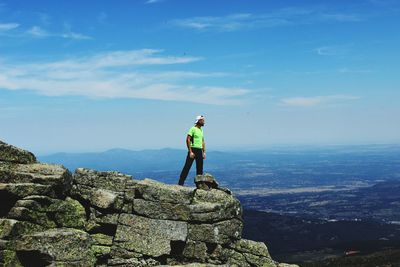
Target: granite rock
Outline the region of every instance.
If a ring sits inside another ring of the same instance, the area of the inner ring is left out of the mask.
[[[198,178],[198,182],[207,185],[196,188],[164,184],[151,179],[135,180],[132,176],[113,171],[105,172],[82,168],[76,169],[73,175],[61,165],[44,164],[37,162],[35,156],[31,153],[0,142],[0,222],[0,266],[32,266],[33,261],[36,266],[189,266],[195,267],[220,266],[275,266],[297,266],[277,263],[270,256],[265,243],[242,239],[243,222],[241,203],[229,190],[221,190],[215,182],[213,186],[208,186],[215,178],[210,175]]]

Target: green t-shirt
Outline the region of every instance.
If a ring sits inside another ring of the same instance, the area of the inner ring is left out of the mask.
[[[203,139],[203,132],[202,128],[199,128],[195,126],[194,126],[189,129],[188,134],[189,135],[192,137],[191,147],[198,148],[202,149]]]

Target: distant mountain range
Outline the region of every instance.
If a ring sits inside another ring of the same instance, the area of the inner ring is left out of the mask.
[[[382,180],[396,179],[400,180],[400,168],[398,160],[400,156],[400,145],[368,145],[362,146],[292,147],[271,148],[267,150],[241,151],[207,151],[207,158],[204,164],[204,171],[213,173],[223,184],[235,189],[286,188],[292,188],[322,186],[346,186],[350,183],[357,183],[361,181],[366,181],[370,184]],[[175,183],[185,162],[187,151],[183,149],[166,149],[140,150],[112,149],[107,151],[95,153],[58,153],[50,155],[38,156],[39,161],[63,165],[72,171],[79,167],[91,168],[104,171],[112,170],[130,174],[139,179],[150,177],[168,183]],[[193,167],[190,176],[195,175]]]

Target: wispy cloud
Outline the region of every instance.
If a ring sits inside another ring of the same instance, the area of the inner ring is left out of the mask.
[[[163,2],[166,0],[148,0],[144,3],[149,4],[153,4]]]
[[[92,37],[79,33],[73,32],[69,29],[66,29],[65,32],[61,33],[51,33],[44,29],[38,26],[34,26],[25,32],[29,35],[37,38],[54,37],[58,37],[67,39],[82,40],[88,40],[93,39]]]
[[[8,31],[19,27],[20,24],[16,23],[0,23],[0,31]]]
[[[323,104],[328,104],[346,101],[361,99],[357,96],[345,95],[329,95],[327,96],[323,96],[301,97],[294,97],[281,99],[281,100],[280,104],[286,106],[307,107],[315,106]]]
[[[242,88],[232,88],[211,85],[197,86],[192,84],[194,79],[219,77],[227,74],[222,73],[203,73],[183,71],[169,71],[151,70],[150,66],[159,65],[182,64],[198,61],[202,58],[188,57],[165,56],[159,55],[162,50],[142,49],[142,50],[106,52],[87,57],[75,58],[60,61],[23,63],[17,64],[0,64],[0,88],[11,90],[31,90],[43,95],[54,96],[76,95],[90,97],[117,98],[133,98],[182,101],[223,105],[228,104],[238,104],[243,102],[243,96],[247,94],[249,90]]]
[[[65,22],[64,25],[64,32],[60,34],[58,34],[60,37],[68,39],[83,40],[88,40],[93,39],[92,37],[84,34],[78,33],[72,31],[72,26],[68,23]],[[57,34],[54,35],[57,36]]]
[[[322,46],[315,49],[315,51],[318,55],[325,56],[333,56],[344,55],[346,54],[350,51],[351,45],[333,45],[331,46]]]
[[[93,38],[87,35],[86,35],[79,33],[68,31],[70,32],[63,33],[59,35],[60,37],[68,39],[83,40],[89,40],[93,39]]]
[[[26,33],[34,37],[42,38],[43,37],[47,37],[51,35],[46,31],[45,30],[38,26],[33,26],[33,27],[26,31]]]
[[[341,74],[366,74],[375,73],[376,71],[377,70],[365,69],[355,69],[346,67],[342,67],[342,68],[335,69],[319,70],[299,71],[287,71],[283,72],[286,73],[290,75],[308,75],[306,76],[313,75],[318,75],[318,76],[322,75]]]
[[[225,16],[219,17],[213,17],[209,16],[205,17],[197,17],[182,19],[178,19],[170,21],[170,25],[185,28],[190,28],[198,30],[207,30],[230,31],[234,31],[249,28],[270,27],[283,25],[288,23],[288,21],[282,18],[265,16],[266,15],[256,15],[248,13],[243,13],[239,14],[233,14]]]
[[[208,16],[177,19],[169,21],[169,25],[184,28],[189,28],[197,30],[235,31],[244,29],[261,28],[273,27],[289,25],[308,24],[312,23],[332,21],[339,22],[354,22],[363,20],[359,14],[336,13],[326,12],[317,8],[303,8],[293,7],[279,10],[269,13],[257,14],[247,13],[231,14],[223,16]]]
[[[366,74],[373,73],[376,71],[365,69],[352,69],[346,68],[342,68],[338,70],[339,73],[350,74]]]

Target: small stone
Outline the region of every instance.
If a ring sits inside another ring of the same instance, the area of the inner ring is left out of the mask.
[[[214,177],[211,174],[207,173],[203,174],[205,175],[196,175],[194,181],[198,189],[207,190],[209,190],[213,188],[215,189],[219,187],[218,183]]]

